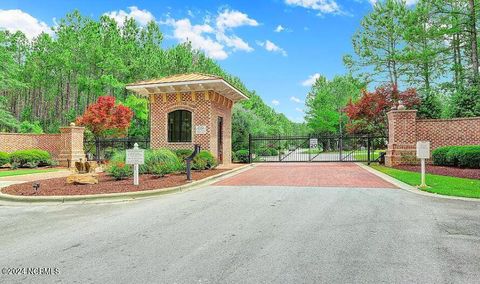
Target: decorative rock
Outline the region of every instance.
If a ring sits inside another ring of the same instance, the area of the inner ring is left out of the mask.
[[[98,176],[95,174],[73,174],[69,176],[68,176],[66,181],[67,181],[68,184],[77,184],[81,185],[92,184],[98,184]]]
[[[74,121],[73,123],[72,121],[70,124],[71,127],[74,127],[75,125]]]

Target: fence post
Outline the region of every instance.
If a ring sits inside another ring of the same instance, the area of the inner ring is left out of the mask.
[[[96,148],[95,152],[96,160],[98,163],[100,160],[100,141],[98,137],[95,137],[95,150]]]
[[[279,162],[281,162],[281,153],[280,148],[281,146],[280,135],[278,135],[278,147],[279,151],[278,152]]]
[[[340,134],[339,139],[339,160],[342,161],[343,161],[342,151],[343,147],[343,136],[344,135]]]
[[[371,138],[369,134],[367,137],[367,164],[370,165],[371,161],[370,156],[371,150],[370,152],[371,146],[371,140],[370,140]]]
[[[252,144],[252,136],[249,132],[249,147],[248,145],[249,149],[249,163],[252,163],[252,150],[251,152]]]

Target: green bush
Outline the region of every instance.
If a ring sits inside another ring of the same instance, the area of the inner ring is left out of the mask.
[[[171,150],[165,149],[146,149],[145,152],[145,163],[139,167],[139,173],[144,174],[148,173],[153,174],[156,164],[167,164],[174,171],[178,171],[182,169],[182,165],[180,161],[176,155]],[[125,163],[126,155],[126,150],[121,150],[123,151],[118,151],[113,154],[109,162],[121,162]]]
[[[268,147],[264,148],[261,148],[257,150],[257,155],[262,156],[275,156],[279,154],[278,150],[274,148]]]
[[[9,163],[10,159],[9,154],[4,152],[0,152],[0,167],[4,166],[5,164]]]
[[[175,153],[181,162],[183,163],[185,159],[193,153],[193,150],[185,149],[178,149],[180,150],[176,150]]]
[[[31,149],[27,150],[19,150],[14,152],[10,154],[10,164],[18,164],[19,167],[33,167],[51,165],[52,161],[51,160],[51,155],[47,151],[36,149]]]
[[[441,147],[436,149],[432,152],[433,164],[441,166],[449,166],[467,168],[480,168],[480,145],[471,145],[469,146],[449,146]]]
[[[123,162],[110,162],[106,170],[108,175],[113,177],[116,180],[121,180],[129,177],[133,175],[133,171],[131,166],[127,165]]]
[[[432,157],[434,165],[444,166],[447,165],[447,160],[446,155],[449,150],[450,147],[441,147],[432,151]]]
[[[248,163],[249,161],[249,151],[245,149],[241,149],[236,151],[235,154],[236,161],[244,163]]]
[[[165,163],[158,163],[151,166],[151,173],[154,175],[161,177],[166,176],[164,175],[169,174],[174,172],[178,169],[173,168],[171,164]]]
[[[166,164],[171,168],[172,172],[181,170],[182,166],[180,161],[175,153],[168,149],[157,149],[153,150],[151,149],[146,151],[145,156],[145,163],[142,170],[142,165],[140,171],[147,173],[153,173],[154,166],[158,164]]]
[[[217,165],[217,161],[211,152],[210,152],[206,150],[201,150],[195,157],[193,160],[193,164],[192,168],[196,170],[212,169],[216,167]]]

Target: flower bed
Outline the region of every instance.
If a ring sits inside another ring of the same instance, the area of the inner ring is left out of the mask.
[[[132,192],[150,190],[179,186],[187,184],[186,174],[171,174],[160,178],[156,176],[148,174],[140,175],[140,182],[139,186],[134,186],[132,178],[121,180],[117,180],[103,173],[99,173],[99,183],[92,185],[79,185],[67,184],[65,178],[56,178],[39,181],[40,185],[38,192],[34,190],[31,183],[27,183],[12,185],[4,188],[0,191],[5,194],[28,196],[49,196],[72,195],[81,195],[100,194],[113,193]],[[227,171],[227,169],[213,169],[202,171],[192,171],[192,180],[199,180]]]

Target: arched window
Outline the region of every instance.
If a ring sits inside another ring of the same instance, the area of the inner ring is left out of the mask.
[[[187,110],[176,110],[168,114],[168,142],[192,142],[192,135],[191,131],[192,127],[192,113]]]

